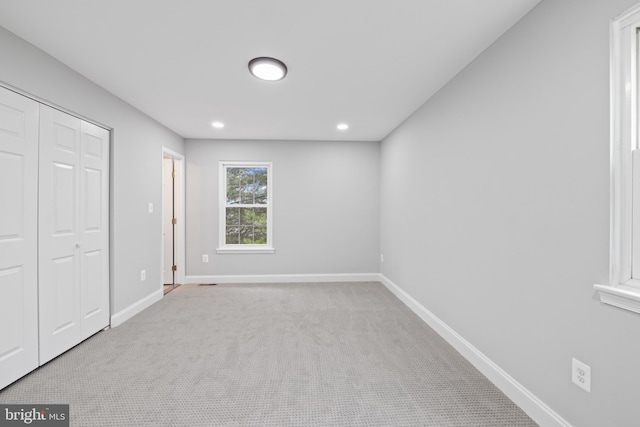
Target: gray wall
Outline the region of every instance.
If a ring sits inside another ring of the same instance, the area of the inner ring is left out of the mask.
[[[183,139],[124,102],[67,67],[58,61],[0,27],[0,51],[2,55],[0,70],[0,81],[52,103],[110,127],[114,129],[111,151],[111,204],[112,244],[111,251],[112,313],[118,312],[161,288],[161,190],[161,146],[166,146],[177,152],[183,152]],[[147,278],[145,282],[140,281],[140,269],[147,269]],[[154,203],[154,214],[147,214],[148,202]]]
[[[378,273],[379,251],[379,142],[263,141],[186,140],[186,211],[187,242],[186,267],[188,276],[292,274]],[[218,219],[219,176],[218,164],[220,160],[233,161],[273,161],[273,239],[276,254],[216,254],[219,240]],[[202,254],[209,254],[210,263],[202,263]]]
[[[628,426],[640,424],[640,370],[636,369],[640,355],[640,316],[599,303],[591,285],[608,282],[609,238],[609,20],[633,5],[638,0],[545,0],[381,143],[381,252],[386,256],[380,271],[575,426]],[[588,394],[570,383],[572,356],[588,364],[592,370],[592,392]]]

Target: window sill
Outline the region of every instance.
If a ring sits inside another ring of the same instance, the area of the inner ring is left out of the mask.
[[[596,284],[593,288],[598,292],[601,302],[607,304],[640,314],[640,289],[626,285],[622,285],[616,286]]]
[[[233,248],[229,247],[224,247],[220,248],[217,248],[216,251],[217,254],[271,254],[275,253],[275,249],[271,247],[260,248],[258,247]]]

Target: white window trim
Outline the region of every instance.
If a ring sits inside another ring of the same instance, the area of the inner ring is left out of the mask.
[[[215,252],[219,254],[270,254],[275,253],[272,236],[272,209],[273,203],[272,166],[272,162],[253,162],[231,161],[219,161],[219,245]],[[225,242],[226,194],[226,170],[230,167],[267,167],[268,174],[267,181],[267,187],[268,201],[266,206],[267,210],[267,244],[263,245],[248,245],[244,244],[228,245]]]
[[[640,223],[633,225],[633,176],[632,171],[633,157],[638,157],[640,151],[635,151],[640,147],[638,139],[638,71],[637,66],[639,58],[638,33],[640,26],[640,4],[611,21],[611,89],[610,156],[611,163],[610,182],[610,271],[609,284],[597,284],[593,287],[599,294],[601,302],[640,314],[640,280],[632,278],[634,260],[632,249],[634,240],[638,241]],[[640,244],[636,244],[636,265],[640,265]],[[640,194],[637,187],[636,194]]]

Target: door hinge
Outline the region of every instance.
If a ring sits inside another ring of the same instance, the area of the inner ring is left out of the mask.
[[[176,179],[175,178],[177,177],[177,173],[178,172],[174,171],[172,173],[172,178]]]
[[[172,266],[172,271],[177,271],[177,266],[175,265]]]
[[[172,224],[175,225],[177,224],[177,218],[173,218],[172,220]]]

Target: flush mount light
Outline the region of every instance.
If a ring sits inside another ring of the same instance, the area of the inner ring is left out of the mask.
[[[349,127],[349,125],[345,123],[341,123],[337,125],[337,129],[343,131],[347,130]]]
[[[224,123],[223,123],[219,121],[216,121],[212,123],[212,125],[213,127],[219,129],[224,128]]]
[[[287,67],[283,62],[277,59],[268,57],[259,57],[251,60],[248,65],[251,74],[257,78],[268,81],[277,81],[283,79],[287,73]]]

